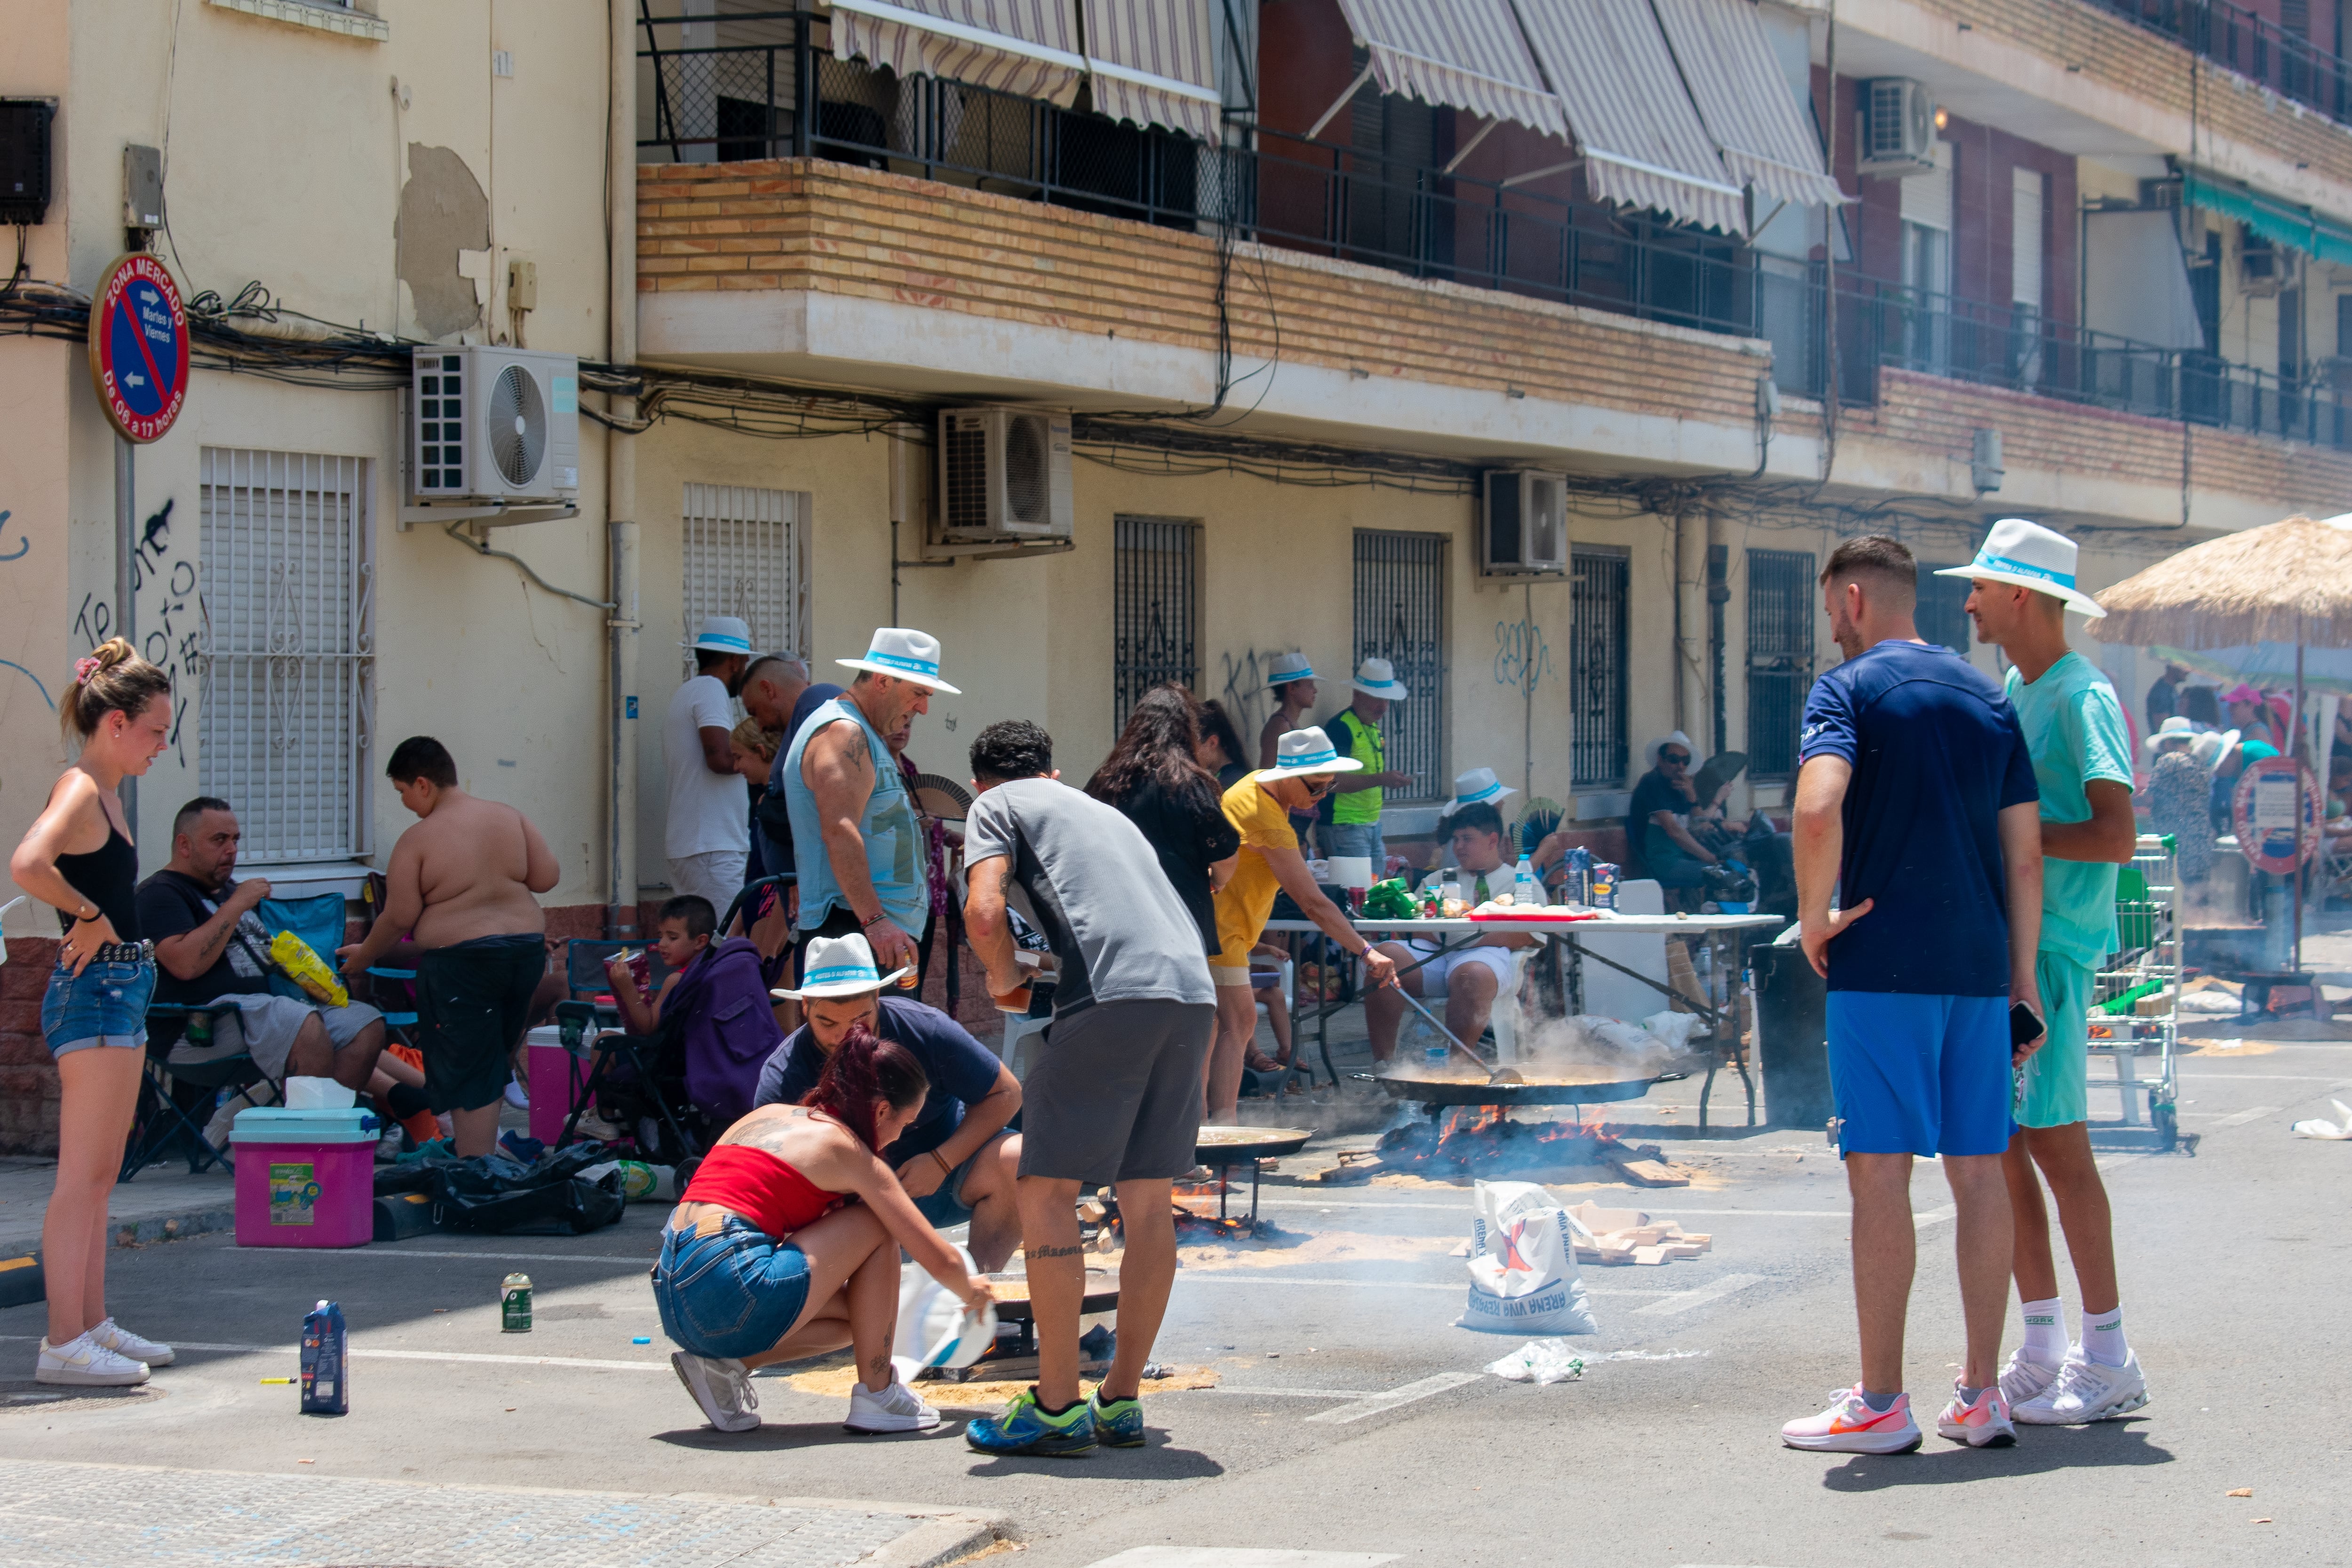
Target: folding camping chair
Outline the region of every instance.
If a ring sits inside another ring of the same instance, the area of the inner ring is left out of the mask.
[[[674,1166],[699,1157],[712,1140],[700,1114],[685,1099],[683,1065],[676,1060],[676,1040],[669,1028],[647,1036],[599,1028],[598,1007],[592,1002],[568,1001],[556,1004],[554,1011],[564,1048],[574,1056],[590,1058],[590,1070],[572,1104],[555,1146],[563,1148],[575,1140],[579,1120],[592,1107],[611,1103],[618,1114],[617,1124],[635,1138],[644,1158]]]
[[[177,1153],[186,1158],[192,1176],[215,1164],[233,1170],[232,1152],[209,1141],[205,1132],[222,1089],[237,1092],[269,1081],[247,1053],[241,1052],[198,1063],[172,1063],[168,1057],[185,1035],[190,1019],[201,1016],[212,1021],[236,1009],[233,1001],[197,1005],[152,1004],[146,1013],[148,1037],[133,1121],[118,1181],[128,1182],[149,1166]]]

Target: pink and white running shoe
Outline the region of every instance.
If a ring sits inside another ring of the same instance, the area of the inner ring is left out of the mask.
[[[1921,1446],[1924,1437],[1911,1413],[1907,1394],[1898,1394],[1891,1405],[1883,1412],[1871,1409],[1860,1384],[1831,1393],[1828,1406],[1821,1415],[1787,1423],[1780,1433],[1785,1446],[1804,1450],[1871,1454],[1890,1454],[1914,1451]]]
[[[1937,1429],[1942,1436],[1977,1447],[2014,1446],[2018,1438],[2007,1399],[1997,1384],[1980,1390],[1974,1403],[1963,1403],[1957,1381],[1953,1396],[1937,1420]]]

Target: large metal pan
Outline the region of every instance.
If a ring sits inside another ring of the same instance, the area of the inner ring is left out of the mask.
[[[1643,1099],[1657,1082],[1685,1075],[1673,1074],[1626,1080],[1570,1083],[1450,1081],[1387,1075],[1368,1075],[1392,1098],[1417,1102],[1434,1108],[1464,1106],[1549,1106],[1593,1104]]]
[[[1306,1145],[1315,1134],[1309,1130],[1226,1125],[1203,1125],[1197,1132],[1195,1158],[1198,1163],[1213,1167],[1229,1166],[1296,1152]]]

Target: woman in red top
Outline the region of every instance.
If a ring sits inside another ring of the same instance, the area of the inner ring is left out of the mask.
[[[894,1142],[919,1110],[929,1085],[912,1054],[859,1026],[849,1031],[803,1105],[761,1107],[734,1124],[697,1170],[666,1230],[652,1280],[664,1330],[682,1348],[671,1357],[678,1376],[715,1428],[741,1432],[760,1426],[749,1370],[854,1346],[860,1380],[852,1389],[848,1429],[862,1432],[919,1430],[938,1426],[939,1414],[897,1380],[890,1357],[899,1289],[899,1247],[975,1311],[993,1299],[986,1279],[965,1273],[963,1258],[922,1218],[877,1151]]]

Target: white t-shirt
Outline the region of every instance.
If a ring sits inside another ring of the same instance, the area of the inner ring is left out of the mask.
[[[665,856],[670,859],[711,851],[747,851],[749,837],[749,800],[747,781],[738,773],[714,774],[705,762],[699,731],[709,727],[730,731],[736,722],[724,683],[714,676],[701,675],[687,680],[672,697],[664,722],[663,741],[668,786]]]

